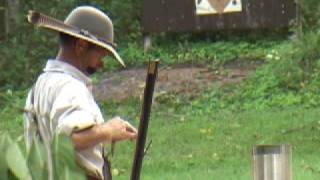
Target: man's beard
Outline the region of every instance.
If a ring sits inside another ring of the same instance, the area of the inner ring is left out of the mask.
[[[97,70],[96,69],[92,67],[88,67],[87,70],[86,70],[89,75],[90,75],[94,74]]]

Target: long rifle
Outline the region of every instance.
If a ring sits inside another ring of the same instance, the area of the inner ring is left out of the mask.
[[[138,180],[140,179],[140,175],[142,164],[143,159],[145,152],[144,148],[145,146],[147,131],[148,130],[149,118],[150,115],[152,102],[155,83],[157,77],[158,65],[159,61],[158,60],[149,62],[146,80],[146,85],[144,91],[144,95],[142,109],[140,118],[140,122],[138,132],[138,137],[136,142],[136,146],[134,159],[133,164],[131,176],[131,180]]]

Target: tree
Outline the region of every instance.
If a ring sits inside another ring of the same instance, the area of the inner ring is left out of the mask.
[[[0,40],[4,39],[5,35],[7,31],[6,30],[6,19],[5,21],[6,14],[5,16],[6,12],[5,0],[0,0]]]

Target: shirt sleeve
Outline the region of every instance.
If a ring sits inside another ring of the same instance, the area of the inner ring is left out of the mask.
[[[50,119],[56,122],[57,125],[56,132],[68,135],[70,135],[74,132],[86,129],[91,127],[96,124],[96,116],[92,110],[92,103],[95,103],[91,93],[89,91],[86,86],[80,83],[74,83],[72,82],[65,85],[58,94],[55,99],[53,105],[50,115]]]

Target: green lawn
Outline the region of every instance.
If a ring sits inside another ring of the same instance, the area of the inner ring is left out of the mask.
[[[260,144],[291,144],[293,148],[293,165],[294,179],[299,180],[315,180],[320,178],[320,158],[319,154],[320,140],[320,132],[319,109],[312,109],[290,108],[280,110],[272,109],[261,111],[231,112],[227,111],[215,112],[199,116],[196,109],[189,109],[192,107],[180,107],[178,111],[173,111],[166,105],[157,104],[154,108],[150,125],[149,138],[153,142],[148,154],[145,158],[143,168],[142,179],[205,179],[246,180],[251,179],[251,152],[253,145]],[[113,167],[121,172],[115,179],[129,179],[130,170],[133,157],[133,152],[134,144],[130,143],[120,143],[116,149],[116,154],[113,160]],[[118,108],[120,113],[124,108]]]
[[[316,180],[320,178],[320,123],[319,116],[320,108],[314,109],[291,108],[281,109],[271,109],[260,111],[249,111],[233,112],[225,110],[208,113],[198,113],[202,107],[193,108],[185,102],[173,105],[169,103],[156,102],[152,114],[149,130],[148,138],[152,140],[152,145],[144,160],[141,179],[145,180],[164,179],[193,179],[246,180],[251,179],[251,150],[253,145],[260,144],[278,144],[282,143],[291,144],[293,148],[293,171],[295,180]],[[129,179],[135,144],[131,142],[123,142],[117,144],[114,157],[112,158],[113,168],[119,171],[118,175],[114,176],[116,180]],[[22,134],[23,121],[20,112],[16,109],[7,107],[0,110],[0,132],[9,131],[14,138]],[[117,114],[129,119],[136,125],[139,116],[140,104],[134,100],[127,103],[119,104],[102,104],[108,117]],[[24,104],[21,99],[18,104]],[[204,103],[203,108],[207,107]]]

